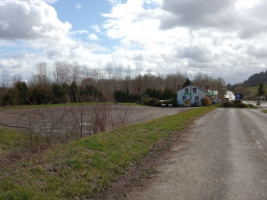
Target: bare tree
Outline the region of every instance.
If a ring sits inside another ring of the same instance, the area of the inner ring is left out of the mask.
[[[113,75],[113,69],[111,65],[110,64],[106,64],[108,65],[105,67],[106,72],[107,70],[108,76],[108,80],[112,80],[111,79]]]
[[[70,82],[76,82],[74,83],[80,84],[82,81],[81,72],[81,68],[78,64],[78,63],[75,62],[71,64],[71,69],[70,67],[71,73],[71,79],[72,81]]]
[[[85,129],[84,131],[85,126],[90,126],[90,120],[88,118],[89,112],[89,108],[83,104],[76,106],[71,108],[71,116],[72,116],[74,131],[75,129],[77,130],[78,128],[78,135],[77,133],[78,138],[83,138]]]
[[[32,83],[35,85],[41,86],[45,86],[49,84],[50,82],[48,72],[48,67],[47,63],[43,62],[44,63],[38,63],[35,67],[36,72],[34,76],[33,75]]]
[[[108,118],[110,113],[111,107],[108,103],[102,103],[100,104],[92,107],[92,109],[91,120],[93,128],[93,132],[96,133],[101,132],[106,130],[106,126]]]
[[[38,134],[36,129],[37,117],[37,112],[33,112],[31,109],[31,112],[28,108],[27,113],[26,117],[27,115],[28,124],[28,133],[30,137],[30,144],[31,150],[32,152],[36,152],[38,148],[39,140],[38,141],[38,136],[39,132]]]
[[[219,95],[217,96],[220,98],[222,98],[226,91],[226,85],[223,79],[221,78],[215,78],[211,77],[206,74],[199,73],[196,77],[195,77],[193,81],[194,85],[195,85],[201,88],[206,90],[210,89],[213,90],[217,90]]]
[[[70,83],[70,67],[68,63],[66,62],[56,62],[54,65],[53,73],[55,80],[57,84]]]
[[[16,83],[23,81],[22,80],[22,79],[21,75],[17,74],[17,75],[12,76],[12,82],[13,86],[17,84]]]
[[[119,107],[121,108],[119,108],[115,107],[110,114],[110,120],[109,118],[108,123],[112,126],[110,127],[114,128],[127,125],[129,120],[129,115],[130,107],[128,106],[124,108]]]

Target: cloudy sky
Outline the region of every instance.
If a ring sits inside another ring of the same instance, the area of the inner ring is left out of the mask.
[[[109,67],[120,67],[143,73],[152,73],[162,75],[179,72],[193,78],[199,71],[214,77],[221,77],[228,83],[235,83],[243,81],[253,74],[267,70],[267,0],[150,0],[0,0],[0,79],[7,76],[11,77],[20,74],[26,80],[32,75],[34,66],[40,62],[52,63],[59,61],[77,62],[89,68],[105,69]]]

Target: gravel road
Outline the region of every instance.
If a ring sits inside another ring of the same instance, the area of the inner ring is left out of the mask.
[[[258,110],[238,109],[218,109],[196,121],[194,125],[187,131],[183,135],[180,142],[173,146],[171,151],[166,157],[164,162],[157,167],[158,173],[143,187],[131,188],[125,198],[129,200],[163,200],[167,199],[172,200],[205,200],[215,199],[222,200],[267,200],[267,114],[262,113]]]

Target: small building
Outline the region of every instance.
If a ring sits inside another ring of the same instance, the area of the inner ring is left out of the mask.
[[[178,88],[177,95],[177,100],[178,106],[184,106],[184,102],[188,100],[190,100],[191,107],[192,106],[197,105],[201,106],[202,104],[201,100],[206,96],[207,96],[207,92],[195,86],[191,85],[190,85],[186,87],[181,89]]]

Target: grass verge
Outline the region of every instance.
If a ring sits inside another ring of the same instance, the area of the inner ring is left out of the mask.
[[[133,125],[98,134],[67,144],[59,146],[41,155],[34,157],[29,161],[20,162],[6,168],[0,170],[0,200],[7,199],[25,200],[40,199],[78,199],[91,197],[95,192],[103,190],[120,175],[126,172],[128,167],[141,161],[144,155],[148,154],[151,149],[160,141],[165,140],[178,131],[187,127],[196,118],[216,108],[214,107],[200,107],[185,112],[151,121],[151,122]]]
[[[266,113],[267,113],[267,110],[264,110],[261,112]]]
[[[0,153],[2,154],[11,150],[18,149],[26,146],[28,143],[29,136],[27,134],[19,132],[19,131],[9,129],[0,127]]]
[[[40,108],[47,108],[54,107],[71,106],[80,106],[84,105],[85,106],[95,105],[104,104],[100,102],[99,103],[91,102],[86,102],[84,103],[67,103],[57,104],[39,105],[32,105],[14,106],[0,106],[0,111],[2,111],[8,109],[23,109]],[[115,103],[109,102],[106,104],[113,105],[117,105],[134,106],[139,106],[150,107],[142,104],[130,103]]]

